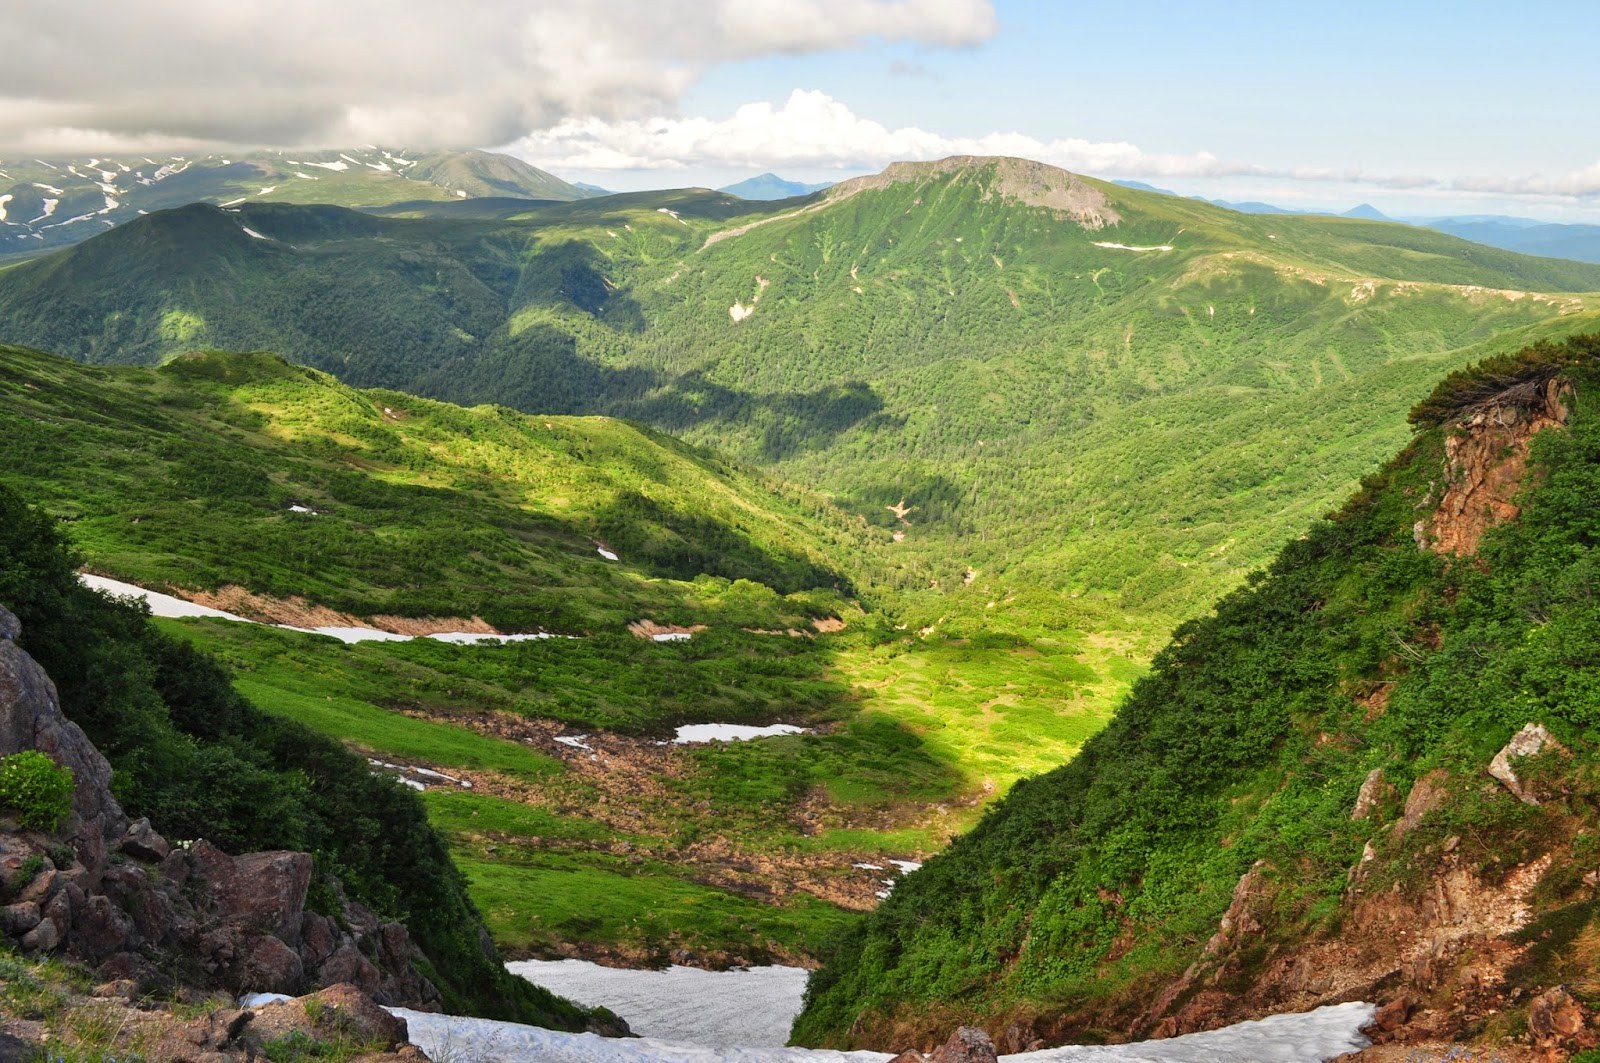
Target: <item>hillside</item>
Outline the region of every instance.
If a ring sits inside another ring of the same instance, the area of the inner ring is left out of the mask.
[[[1071,756],[1137,668],[1120,655],[1061,632],[991,644],[926,644],[851,600],[854,584],[870,585],[888,534],[847,519],[814,494],[770,487],[714,456],[638,428],[600,418],[530,417],[491,407],[463,409],[393,392],[360,391],[269,355],[191,354],[156,369],[85,366],[36,352],[0,347],[0,427],[17,447],[0,480],[62,520],[90,569],[263,621],[163,620],[160,629],[223,660],[252,704],[341,741],[423,792],[431,820],[445,833],[499,944],[512,952],[723,963],[814,959],[824,940],[876,903],[892,864],[934,851],[1010,780]],[[560,634],[495,646],[457,645],[424,638],[351,644],[298,629],[367,627],[369,636],[465,631]],[[757,742],[672,744],[678,726],[785,726],[791,733]]]
[[[812,984],[795,1036],[806,1044],[881,1045],[930,1040],[957,1022],[979,1022],[1006,1045],[1165,1035],[1351,998],[1379,1003],[1378,1040],[1530,1045],[1555,1057],[1591,1047],[1597,899],[1591,852],[1596,824],[1594,655],[1597,612],[1591,584],[1600,525],[1591,502],[1600,486],[1600,341],[1591,336],[1500,357],[1449,377],[1413,411],[1415,439],[1334,515],[1312,526],[1210,614],[1183,625],[1112,721],[1069,766],[1019,784],[976,828],[912,876],[836,950]]]
[[[277,349],[354,382],[546,413],[612,413],[654,425],[821,490],[868,521],[902,536],[892,581],[906,591],[940,591],[919,627],[949,614],[986,626],[1009,597],[1035,587],[1098,601],[1130,617],[1123,629],[1160,630],[1203,607],[1397,445],[1403,398],[1443,371],[1543,335],[1563,336],[1591,322],[1600,267],[1515,255],[1398,224],[1338,218],[1254,216],[1083,178],[1021,160],[969,159],[893,166],[881,176],[844,182],[800,206],[757,205],[707,191],[635,194],[540,207],[501,201],[417,209],[391,219],[267,205],[153,215],[73,250],[0,272],[0,307],[11,338],[93,361],[152,361],[195,346]]]
[[[583,199],[587,192],[510,156],[478,151],[415,151],[367,146],[342,150],[248,153],[236,156],[134,156],[0,160],[0,257],[30,255],[85,240],[149,212],[203,202],[228,206],[263,201],[374,207],[407,201],[499,196],[543,200]]]

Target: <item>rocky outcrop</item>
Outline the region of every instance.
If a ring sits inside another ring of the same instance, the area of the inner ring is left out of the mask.
[[[940,178],[969,175],[986,181],[982,188],[983,200],[997,199],[1048,209],[1090,231],[1118,224],[1122,220],[1105,193],[1069,171],[1031,160],[1001,156],[952,156],[935,162],[893,162],[883,172],[841,182],[826,190],[827,202],[837,202],[865,191],[886,188],[898,183],[921,183]]]
[[[348,982],[380,1002],[431,1011],[439,1006],[440,993],[416,967],[421,956],[402,923],[382,920],[361,905],[347,900],[335,881],[325,881],[328,911],[307,910],[314,869],[310,854],[284,851],[230,855],[203,839],[175,848],[143,819],[130,823],[109,789],[111,768],[80,729],[62,715],[55,687],[36,662],[13,642],[19,633],[15,617],[0,606],[0,756],[36,748],[72,771],[75,783],[71,814],[52,832],[21,830],[13,821],[0,819],[0,930],[25,953],[61,953],[97,969],[102,979],[147,991],[179,985],[242,992],[296,992]]]
[[[1445,439],[1446,488],[1431,518],[1418,522],[1413,532],[1420,547],[1463,557],[1474,553],[1483,534],[1490,528],[1515,518],[1519,511],[1514,499],[1525,477],[1530,439],[1540,430],[1565,424],[1568,418],[1567,400],[1572,396],[1571,385],[1553,378],[1536,388],[1517,388],[1472,407]]]
[[[1541,803],[1537,787],[1532,781],[1518,777],[1514,762],[1545,753],[1565,753],[1564,749],[1541,724],[1528,723],[1494,756],[1487,769],[1488,774],[1504,785],[1513,795],[1526,804],[1537,806]]]
[[[982,1029],[969,1026],[961,1026],[955,1030],[947,1042],[926,1055],[913,1049],[908,1049],[892,1059],[889,1063],[997,1063],[997,1050],[989,1035]]]

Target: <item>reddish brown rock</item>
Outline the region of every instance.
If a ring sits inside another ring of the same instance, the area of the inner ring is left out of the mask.
[[[998,1056],[995,1045],[986,1032],[976,1027],[962,1026],[956,1030],[948,1041],[928,1056],[929,1063],[997,1063]]]

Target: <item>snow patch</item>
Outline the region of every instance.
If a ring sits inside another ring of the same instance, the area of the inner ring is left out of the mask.
[[[296,513],[307,514],[315,516],[320,514],[313,509],[296,503],[289,506],[288,511]],[[260,235],[245,227],[246,232],[252,235],[258,236]]]
[[[610,561],[619,561],[618,555],[609,549],[600,545],[597,549],[598,554],[603,558]]]
[[[393,172],[392,168],[385,163],[365,163],[366,166],[380,172]]]
[[[687,226],[688,224],[677,212],[671,209],[663,207],[664,208],[657,208],[657,212],[665,214],[676,220],[681,224]]]
[[[807,729],[793,725],[779,724],[763,727],[745,725],[712,723],[684,725],[676,729],[672,744],[695,744],[716,741],[741,741],[771,736],[809,733]]]
[[[464,190],[456,190],[455,195],[459,198],[463,199],[468,198],[468,193]]]
[[[268,240],[269,238],[247,226],[241,226],[244,233],[253,238],[261,240]],[[291,511],[309,513],[315,515],[315,511],[303,507],[291,506]]]
[[[651,636],[652,641],[659,642],[667,642],[688,641],[692,638],[692,634],[688,632],[659,632]]]
[[[224,209],[241,204],[246,201],[247,197],[241,197],[225,202],[219,204],[220,207]]]
[[[81,582],[92,589],[113,595],[139,598],[146,602],[153,616],[167,618],[207,617],[248,622],[244,617],[200,605],[169,595],[153,591],[110,578],[85,573],[80,575]]]
[[[921,862],[891,859],[888,862],[898,868],[902,875],[909,874],[919,869],[923,866]]]
[[[1145,246],[1133,246],[1112,242],[1094,242],[1093,246],[1111,249],[1118,249],[1136,252],[1149,252],[1153,251],[1166,252],[1174,251],[1174,246],[1169,244]]]
[[[294,177],[301,179],[312,180],[318,180],[319,178],[300,171],[294,171]]]
[[[367,627],[332,626],[309,628],[286,625],[272,625],[286,630],[329,636],[349,644],[370,641],[410,641],[415,638],[424,637],[443,642],[462,645],[474,645],[482,643],[505,643],[561,637],[574,638],[578,636],[558,636],[543,632],[511,634],[464,632],[443,632],[422,636],[410,636]],[[113,579],[84,573],[79,578],[87,587],[113,594],[140,598],[148,604],[154,616],[168,618],[207,617],[250,623],[257,622],[238,615],[200,605],[172,596]],[[313,512],[291,505],[290,510]]]
[[[593,752],[593,748],[587,742],[588,735],[576,735],[572,736],[564,735],[553,738],[555,742],[574,748],[586,751]]]
[[[45,183],[37,182],[33,182],[33,186],[57,196],[64,195],[64,190]]]
[[[7,216],[6,205],[15,197],[11,194],[0,195],[0,222],[7,222]],[[7,224],[16,224],[11,222]]]
[[[276,191],[276,186],[267,186],[261,188],[257,194],[259,196],[266,196]]]
[[[342,161],[336,161],[332,162],[310,162],[305,165],[323,168],[331,171],[342,172],[349,169],[348,164]]]
[[[455,1017],[395,1008],[387,1009],[407,1021],[411,1042],[435,1058],[466,1058],[495,1063],[532,1059],[555,1063],[886,1063],[889,1054],[782,1047],[793,1017],[799,1010],[807,971],[791,968],[757,968],[746,971],[709,972],[675,966],[663,972],[618,970],[575,961],[508,963],[512,971],[583,1004],[607,1006],[627,1020],[641,1038],[609,1039],[593,1034],[572,1034],[492,1020]],[[1222,1059],[1258,1063],[1319,1063],[1369,1045],[1359,1028],[1371,1020],[1376,1008],[1366,1003],[1346,1003],[1163,1040],[1104,1046],[1069,1046],[999,1057],[1014,1063],[1213,1063]],[[661,1029],[706,1031],[690,1038]],[[569,965],[595,971],[560,970]]]

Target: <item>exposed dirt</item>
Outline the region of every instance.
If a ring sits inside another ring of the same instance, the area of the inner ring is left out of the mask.
[[[787,848],[757,848],[740,837],[763,826],[748,810],[716,807],[683,784],[693,772],[691,750],[665,741],[590,730],[580,735],[559,722],[500,713],[442,717],[410,712],[411,716],[430,719],[534,747],[565,762],[570,776],[557,782],[534,785],[490,773],[450,768],[448,774],[471,783],[476,792],[533,805],[598,824],[620,836],[599,841],[483,836],[484,845],[512,844],[567,851],[602,852],[638,863],[656,859],[682,868],[690,880],[769,903],[803,892],[853,911],[870,911],[880,901],[876,895],[900,874],[877,854],[847,851],[803,852]],[[888,829],[907,826],[906,812],[887,810],[864,813],[840,809],[818,788],[789,809],[789,826],[808,836],[833,827]],[[558,737],[580,740],[582,745],[556,741]],[[855,865],[882,863],[878,870]]]
[[[369,627],[409,636],[423,636],[446,632],[467,632],[487,635],[500,633],[480,617],[409,617],[378,615],[364,619],[310,602],[299,596],[280,598],[255,593],[237,585],[227,584],[214,591],[177,590],[174,594],[197,604],[230,612],[259,622],[307,628],[326,627]]]
[[[707,629],[706,625],[685,626],[660,624],[653,620],[646,618],[632,622],[627,626],[629,631],[642,640],[650,640],[659,635],[690,635]]]
[[[833,186],[825,193],[829,202],[839,202],[863,191],[886,188],[897,183],[918,183],[952,174],[976,173],[993,165],[993,180],[983,188],[984,201],[995,198],[1048,209],[1073,220],[1088,231],[1118,224],[1121,219],[1105,194],[1068,171],[1034,161],[1009,157],[953,156],[933,162],[895,162],[880,173],[850,180]]]

